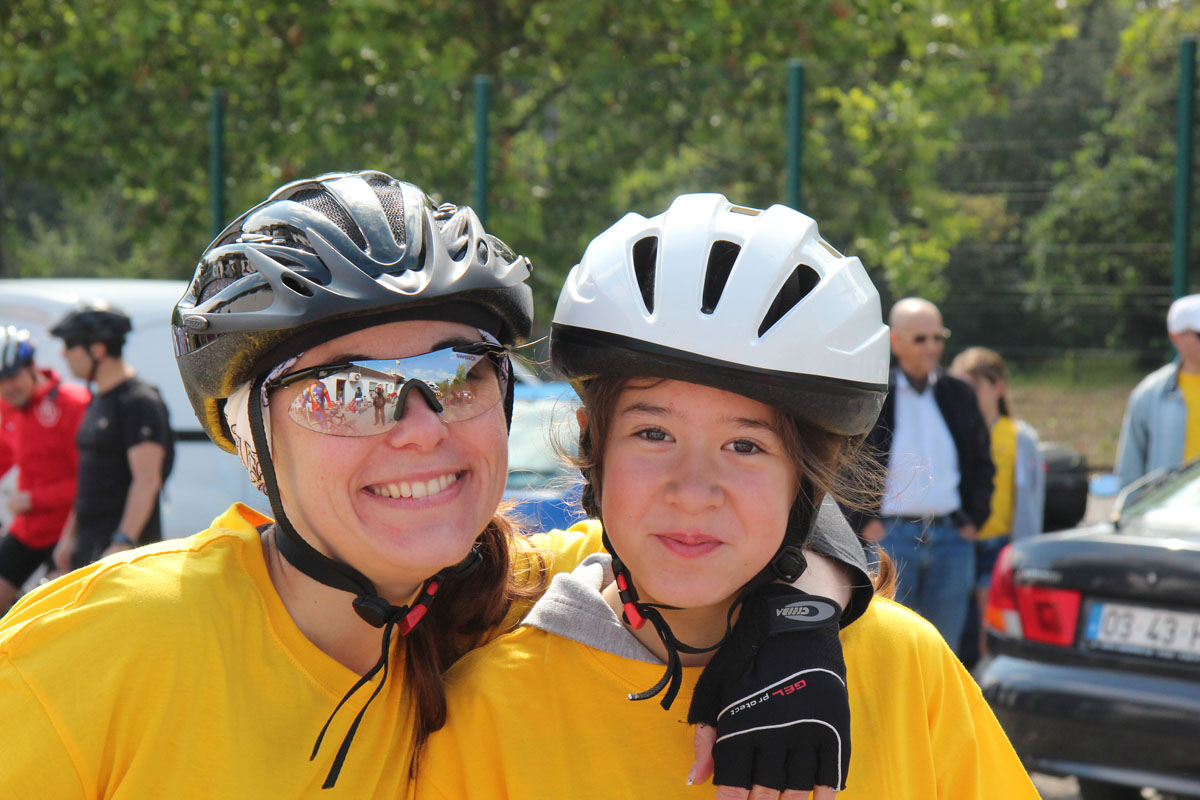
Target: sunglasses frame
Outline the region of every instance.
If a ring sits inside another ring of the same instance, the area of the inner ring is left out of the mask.
[[[467,355],[475,355],[492,360],[497,370],[498,379],[502,379],[500,386],[502,403],[507,387],[507,383],[513,380],[511,367],[505,368],[500,356],[507,360],[510,354],[508,349],[502,345],[484,341],[451,346],[399,358],[367,358],[333,364],[318,365],[300,370],[268,381],[264,386],[265,391],[272,391],[298,383],[305,380],[320,382],[339,373],[370,367],[369,363],[382,361],[394,363],[440,353],[452,352]],[[368,436],[385,431],[373,431],[365,434],[332,434],[330,435]],[[404,379],[399,385],[415,379]],[[417,378],[422,384],[429,385],[426,381]],[[485,413],[489,409],[484,409],[478,413]],[[320,433],[329,432],[312,429]]]
[[[273,379],[265,384],[265,390],[271,391],[291,385],[303,379],[312,377],[316,380],[321,380],[332,375],[372,361],[400,361],[430,355],[437,352],[450,351],[471,355],[505,355],[509,352],[504,346],[484,341],[444,348],[395,359],[365,359],[334,364],[319,365],[308,368]]]

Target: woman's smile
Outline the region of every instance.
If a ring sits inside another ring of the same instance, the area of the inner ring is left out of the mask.
[[[456,471],[442,474],[436,477],[426,480],[408,480],[393,482],[380,483],[367,486],[366,491],[376,496],[388,498],[412,498],[417,499],[428,498],[432,500],[442,499],[441,495],[457,482],[462,472]]]

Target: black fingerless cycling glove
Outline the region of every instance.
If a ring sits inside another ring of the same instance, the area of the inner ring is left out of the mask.
[[[850,756],[850,717],[845,667],[838,632],[842,610],[836,602],[774,582],[747,596],[730,636],[703,671],[697,683],[689,711],[689,724],[706,723],[716,728],[714,784],[747,788],[759,785],[779,790],[790,789],[811,790],[816,784],[844,789]]]

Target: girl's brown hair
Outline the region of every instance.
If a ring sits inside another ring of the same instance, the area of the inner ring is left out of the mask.
[[[986,380],[994,386],[1002,380],[1007,384],[1009,373],[1004,359],[995,351],[985,347],[975,346],[963,351],[951,363],[950,372],[968,375],[975,380]],[[999,397],[999,414],[1012,418],[1013,414],[1011,402],[1006,392]]]
[[[415,708],[414,755],[409,774],[415,772],[420,753],[429,736],[445,724],[447,711],[442,674],[460,656],[480,644],[501,625],[514,601],[535,601],[546,589],[546,560],[539,551],[529,548],[528,553],[533,568],[514,575],[511,551],[521,532],[503,504],[478,539],[482,562],[468,575],[447,579],[440,589],[425,618],[406,636],[405,685],[413,696]]]

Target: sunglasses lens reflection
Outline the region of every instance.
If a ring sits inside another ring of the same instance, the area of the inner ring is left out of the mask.
[[[487,412],[503,399],[507,379],[492,357],[446,349],[409,358],[352,362],[349,368],[322,377],[300,382],[303,387],[288,408],[289,417],[299,425],[313,431],[342,436],[372,436],[388,430],[403,416],[404,410],[397,407],[403,402],[407,408],[414,402],[427,403],[429,394],[436,398],[442,419],[448,423],[468,420]]]

